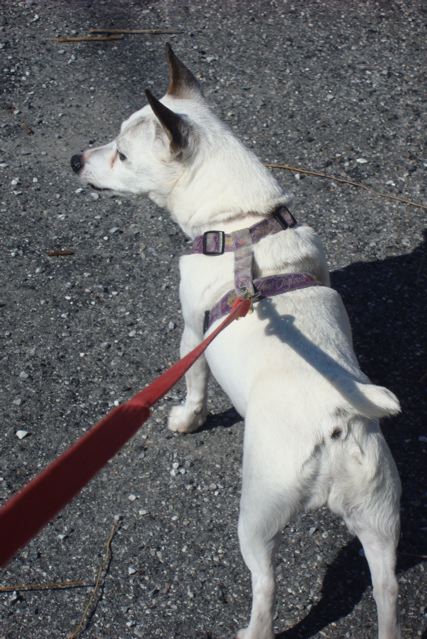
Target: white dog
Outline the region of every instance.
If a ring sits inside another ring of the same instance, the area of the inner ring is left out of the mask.
[[[169,419],[169,429],[186,434],[195,430],[205,421],[208,366],[245,421],[243,480],[239,526],[240,549],[252,576],[253,599],[250,624],[238,633],[240,639],[271,639],[275,588],[273,555],[279,532],[299,510],[328,505],[360,539],[370,568],[378,613],[379,639],[397,639],[400,635],[397,613],[397,582],[395,576],[395,553],[399,530],[400,483],[394,462],[379,427],[378,418],[400,412],[397,398],[385,388],[372,385],[360,369],[352,348],[351,328],[339,294],[330,288],[323,248],[311,227],[296,224],[286,207],[289,199],[259,160],[239,142],[209,109],[196,79],[167,46],[170,80],[168,90],[160,102],[147,90],[149,104],[126,119],[113,142],[72,157],[72,167],[83,181],[98,189],[147,195],[158,205],[166,208],[190,239],[210,231],[194,242],[193,253],[180,258],[180,295],[185,326],[181,344],[182,355],[192,349],[223,313],[217,303],[237,295],[254,296],[254,312],[227,328],[186,375],[187,393],[185,403],[172,409]]]

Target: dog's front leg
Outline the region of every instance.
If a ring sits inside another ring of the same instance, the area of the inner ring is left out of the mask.
[[[181,405],[173,407],[170,413],[168,423],[169,429],[175,432],[188,433],[196,431],[205,421],[207,412],[207,387],[209,371],[205,357],[201,356],[189,370],[185,377],[187,392],[185,402]],[[185,356],[192,349],[201,341],[200,336],[187,326],[185,326],[182,337],[180,349],[181,357]]]

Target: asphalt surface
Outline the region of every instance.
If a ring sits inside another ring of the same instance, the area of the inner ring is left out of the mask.
[[[426,203],[423,189],[427,155],[423,156],[426,18],[421,1],[300,2],[134,2],[3,1],[0,19],[2,89],[0,159],[1,198],[0,409],[2,414],[0,492],[2,500],[21,486],[114,405],[140,389],[177,357],[182,318],[178,309],[177,264],[187,240],[162,211],[146,200],[111,199],[80,188],[69,168],[70,155],[89,145],[111,140],[123,118],[141,106],[146,86],[160,96],[166,87],[165,40],[199,76],[211,105],[263,160],[318,170],[366,184],[383,193]],[[0,594],[0,639],[51,639],[82,636],[86,639],[227,639],[249,619],[250,578],[238,551],[237,526],[243,425],[217,386],[212,382],[209,421],[199,433],[179,438],[166,430],[168,407],[183,398],[182,383],[157,408],[152,419],[93,482],[1,573],[0,586],[16,587]],[[402,399],[403,415],[383,424],[403,481],[402,530],[398,566],[403,637],[422,637],[426,619],[426,449],[426,308],[425,211],[329,180],[276,170],[277,179],[296,194],[293,211],[298,219],[315,227],[326,245],[334,284],[344,296],[354,328],[355,346],[363,368],[373,380],[391,388]],[[317,637],[365,639],[376,635],[376,615],[366,563],[359,546],[339,521],[324,510],[303,515],[285,529],[278,555],[278,601],[275,625],[280,639]],[[57,44],[54,36],[85,34],[91,26],[132,28],[167,27],[182,31],[174,35],[134,35],[117,42]],[[110,544],[112,557],[101,576],[101,586],[85,629],[71,634],[83,618],[92,587],[56,589],[52,585],[71,580],[93,584],[115,519],[121,523]],[[22,590],[25,584],[51,584],[46,590]],[[54,257],[47,252],[66,249],[73,254]]]

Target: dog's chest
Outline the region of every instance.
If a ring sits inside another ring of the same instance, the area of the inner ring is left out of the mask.
[[[192,326],[198,333],[202,324],[204,312],[212,307],[214,303],[233,286],[233,255],[228,253],[223,255],[209,257],[201,255],[191,255],[183,256],[180,261],[180,298],[183,315],[186,325]]]

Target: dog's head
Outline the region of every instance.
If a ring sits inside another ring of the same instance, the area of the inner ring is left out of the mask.
[[[169,85],[166,93],[160,101],[147,89],[146,93],[148,104],[125,120],[117,137],[109,144],[88,150],[71,158],[71,166],[83,182],[97,189],[134,194],[146,194],[157,204],[168,209],[185,233],[193,237],[214,223],[254,211],[265,214],[279,204],[290,200],[260,161],[235,138],[230,129],[213,114],[204,98],[198,81],[167,44],[167,56],[169,68]]]
[[[189,70],[177,57],[168,43],[167,54],[169,70],[169,84],[167,92],[160,101],[147,89],[145,93],[149,104],[134,113],[122,123],[119,133],[115,139],[106,145],[89,149],[71,158],[71,167],[84,183],[91,185],[95,189],[137,194],[148,194],[159,204],[164,205],[170,191],[193,161],[198,147],[198,121],[205,119],[209,111],[197,80]]]

